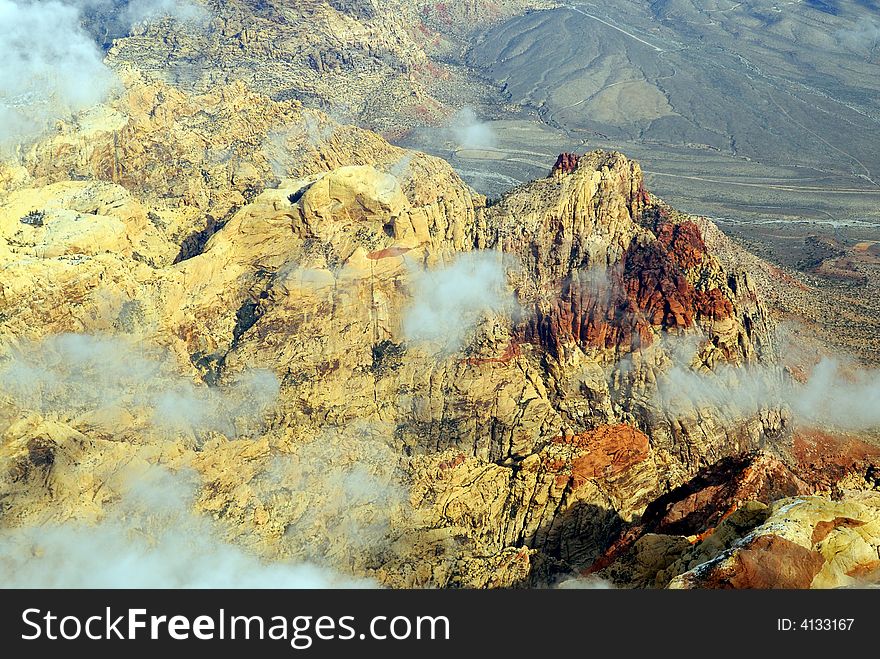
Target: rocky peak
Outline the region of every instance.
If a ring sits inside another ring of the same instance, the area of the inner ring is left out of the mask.
[[[550,176],[570,174],[574,172],[577,167],[579,159],[578,155],[572,153],[564,152],[558,156],[557,160],[552,169]]]
[[[727,274],[706,247],[699,227],[687,218],[676,216],[646,192],[640,166],[617,153],[593,152],[583,156],[561,155],[550,178],[523,187],[486,212],[487,220],[503,250],[518,253],[529,276],[516,290],[521,304],[528,311],[520,340],[539,345],[559,359],[573,347],[585,351],[608,351],[617,356],[651,345],[664,331],[691,331],[698,325],[711,334],[714,328],[730,333],[730,320],[736,318],[736,293],[730,289]],[[729,359],[737,360],[738,342],[732,335],[725,343],[730,349]],[[733,322],[741,335],[747,321],[741,318]]]

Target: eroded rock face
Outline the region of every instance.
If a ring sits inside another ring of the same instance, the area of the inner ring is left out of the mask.
[[[826,471],[815,471],[815,465],[803,464],[803,437],[797,438],[788,464],[766,453],[723,459],[681,486],[661,496],[648,505],[638,523],[627,528],[588,570],[623,584],[652,587],[745,588],[819,588],[874,584],[878,575],[872,553],[877,540],[870,521],[875,515],[877,483],[872,479],[874,465],[877,453],[866,444],[823,433],[825,443],[833,441],[835,450],[824,455],[837,466]],[[823,543],[831,534],[837,534],[831,548]],[[833,499],[827,494],[830,486],[836,494]]]
[[[563,361],[569,347],[609,351],[618,356],[651,344],[661,330],[688,330],[697,325],[722,327],[733,315],[736,295],[717,261],[708,254],[699,229],[692,221],[671,217],[665,208],[648,204],[640,168],[619,155],[593,153],[580,158],[578,167],[562,178],[533,184],[489,210],[490,216],[500,217],[499,239],[506,250],[522,250],[523,245],[532,246],[522,257],[534,277],[530,287],[521,286],[518,291],[522,304],[529,307],[522,340],[536,343]],[[536,217],[520,226],[506,226],[504,217]],[[734,361],[743,356],[731,352],[726,358]],[[740,320],[741,331],[747,321]]]
[[[876,580],[878,568],[877,508],[878,498],[877,493],[847,492],[838,502],[821,497],[806,497],[781,500],[774,504],[766,521],[726,550],[673,579],[670,586],[674,588],[708,587],[759,588],[824,588],[866,585]]]
[[[762,453],[729,456],[701,470],[687,482],[661,495],[649,503],[636,523],[627,528],[588,569],[588,573],[599,573],[616,582],[639,586],[664,586],[675,573],[672,567],[693,545],[711,547],[728,545],[768,517],[763,513],[767,505],[782,498],[815,493],[816,486],[802,480],[785,464],[775,457]]]
[[[417,125],[438,124],[458,110],[449,98],[465,97],[474,81],[459,67],[447,64],[449,53],[464,50],[464,34],[532,7],[548,5],[544,0],[479,0],[463,3],[440,3],[424,0],[388,0],[378,12],[374,3],[359,0],[303,1],[295,4],[266,0],[256,3],[243,0],[210,4],[206,30],[204,26],[165,21],[143,23],[129,35],[118,34],[108,53],[108,64],[116,70],[137,69],[182,88],[201,91],[240,80],[266,97],[305,99],[313,106],[338,108],[348,119],[376,130],[398,133]]]
[[[579,161],[579,156],[576,154],[566,152],[559,155],[551,171],[551,177],[555,175],[565,175],[573,173],[576,169]]]
[[[737,548],[730,558],[730,564],[719,567],[705,568],[707,572],[700,583],[700,587],[711,588],[761,589],[779,588],[784,589],[803,589],[808,588],[825,563],[820,554],[776,535],[770,534],[757,537]]]
[[[277,377],[277,393],[266,415],[239,422],[241,433],[200,426],[160,434],[153,419],[135,407],[84,412],[46,404],[32,407],[0,388],[5,525],[27,525],[55,517],[95,519],[118,498],[118,464],[160,464],[199,474],[197,510],[213,515],[239,543],[267,558],[329,562],[348,555],[345,570],[395,586],[527,586],[638,557],[638,583],[662,585],[691,568],[686,552],[733,541],[732,523],[759,525],[747,502],[810,493],[820,478],[803,483],[785,451],[758,456],[758,447],[789,444],[791,428],[785,411],[768,407],[752,415],[716,402],[672,410],[657,397],[658,382],[672,366],[706,370],[755,364],[777,370],[770,317],[747,275],[723,268],[704,238],[713,227],[670,210],[645,191],[640,166],[617,153],[594,152],[579,156],[567,172],[519,188],[490,207],[439,160],[398,150],[368,131],[340,126],[292,101],[272,101],[237,84],[194,97],[155,82],[131,80],[127,91],[88,134],[67,126],[25,155],[21,171],[6,170],[0,214],[0,350],[11,360],[20,346],[63,332],[130,337],[166,349],[172,369],[203,395],[219,395],[254,368]],[[518,304],[495,305],[465,319],[457,343],[417,337],[406,322],[425,285],[459,263],[466,254],[500,270],[505,294]],[[784,543],[769,539],[739,561],[725,583],[758,584],[766,577],[753,557],[789,551]],[[377,486],[349,512],[338,502],[365,481]],[[855,450],[839,476],[869,467],[867,452]],[[20,218],[35,210],[44,212],[43,226],[23,224]],[[675,355],[678,341],[694,348],[685,364]],[[270,157],[279,130],[284,159]],[[803,463],[816,462],[795,442]],[[807,572],[785,577],[800,584]]]
[[[337,221],[366,222],[381,222],[399,214],[408,203],[397,180],[393,175],[381,173],[369,166],[350,166],[334,170],[308,187],[301,200],[305,222],[312,224]]]
[[[554,438],[551,444],[562,448],[563,453],[571,452],[575,457],[563,460],[561,464],[570,467],[570,476],[572,489],[576,490],[589,479],[606,478],[625,471],[648,458],[650,448],[647,436],[635,429],[624,424],[613,426],[600,426],[594,430],[580,435]],[[551,459],[551,464],[558,467],[560,464],[557,459]],[[560,474],[560,478],[565,479],[566,474]]]
[[[639,244],[630,245],[618,263],[605,269],[576,270],[564,282],[548,316],[537,315],[525,334],[529,338],[533,337],[557,356],[561,354],[566,343],[574,343],[583,347],[627,352],[649,346],[655,338],[654,329],[688,330],[699,320],[724,321],[733,315],[734,307],[727,293],[720,288],[696,289],[687,275],[702,264],[705,250],[698,228],[691,222],[678,225],[667,223],[661,224],[656,240],[645,245]]]
[[[653,501],[646,510],[641,519],[647,531],[672,535],[696,536],[707,535],[722,521],[745,503],[752,501],[770,503],[779,499],[815,491],[815,487],[799,478],[791,469],[777,459],[765,454],[747,456],[734,456],[720,461],[703,470],[688,482]]]

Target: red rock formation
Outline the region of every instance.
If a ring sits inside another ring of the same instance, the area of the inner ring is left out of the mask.
[[[765,454],[729,457],[705,469],[687,483],[659,497],[646,508],[639,523],[625,530],[584,573],[588,574],[607,568],[630,549],[639,538],[649,533],[691,536],[696,543],[704,540],[714,533],[717,526],[747,501],[758,501],[768,504],[783,498],[814,494],[836,487],[840,481],[854,476],[880,485],[880,449],[855,437],[812,429],[803,429],[795,433],[791,465]],[[774,537],[763,547],[749,547],[736,558],[735,569],[726,566],[723,572],[710,572],[708,576],[701,576],[695,587],[742,587],[751,588],[774,587],[808,587],[816,573],[809,570],[793,573],[783,566],[786,560],[804,559],[808,566],[818,564],[811,552]],[[837,528],[861,526],[861,521],[842,517],[816,524],[812,537],[814,547]],[[756,570],[757,561],[765,553],[782,552],[771,557],[766,571]],[[867,565],[859,571],[859,578],[876,575],[874,565]]]
[[[866,584],[877,584],[880,579],[880,559],[866,563],[858,564],[846,572],[847,575],[861,581]]]
[[[759,501],[768,504],[781,498],[814,493],[814,489],[778,460],[764,453],[727,458],[703,470],[687,483],[663,495],[650,504],[642,515],[640,523],[625,530],[584,573],[589,574],[606,568],[629,550],[638,539],[647,533],[692,536],[697,543],[710,536],[718,525],[747,501]]]
[[[692,221],[686,221],[679,223],[665,222],[660,225],[657,232],[657,239],[667,252],[672,260],[681,267],[685,269],[690,269],[701,263],[706,253],[706,247],[699,229]]]
[[[694,306],[697,316],[713,320],[720,320],[732,316],[734,312],[734,308],[732,302],[717,288],[704,291],[695,291],[694,300]]]
[[[843,517],[837,517],[830,521],[820,521],[815,525],[811,539],[814,546],[823,541],[831,532],[839,528],[856,528],[865,524],[864,521]]]
[[[582,575],[589,576],[607,568],[630,549],[641,536],[641,530],[638,526],[626,530],[615,540],[609,544],[608,548],[597,557],[595,561],[581,572]]]
[[[645,247],[631,247],[624,255],[625,281],[627,297],[652,327],[684,329],[692,326],[696,315],[694,288],[687,279],[684,270],[680,267],[671,253],[658,242],[654,242]]]
[[[622,275],[617,270],[608,272],[608,284],[598,286],[593,282],[590,272],[582,276],[578,270],[560,286],[560,292],[547,313],[536,311],[525,330],[525,341],[540,344],[555,356],[560,356],[563,345],[571,343],[582,346],[606,349],[635,347],[650,344],[652,337],[649,324],[640,314],[628,295]]]
[[[812,428],[798,430],[794,435],[793,455],[798,464],[798,473],[806,480],[821,488],[831,488],[847,476],[872,477],[880,467],[880,447],[869,444],[855,437],[843,434],[836,434]]]
[[[591,348],[631,350],[648,345],[653,341],[653,328],[672,329],[688,329],[699,318],[716,320],[730,317],[734,312],[733,304],[720,289],[696,289],[687,278],[687,271],[701,263],[706,253],[706,248],[698,227],[690,221],[679,224],[663,221],[658,228],[658,239],[645,245],[633,244],[624,254],[619,266],[609,270],[604,277],[597,277],[594,271],[583,273],[577,270],[561,285],[559,294],[546,314],[537,310],[525,332],[525,341],[542,344],[552,354],[559,357],[563,345],[569,343]]]
[[[557,474],[557,481],[561,486],[570,481],[572,489],[577,489],[588,480],[606,478],[622,472],[649,458],[650,447],[648,437],[634,427],[624,424],[604,425],[585,433],[571,436],[554,438],[551,443],[566,449],[564,457],[559,457],[552,449],[545,458],[544,466],[547,471]]]
[[[804,589],[809,588],[813,580],[825,564],[823,557],[818,552],[807,549],[780,536],[770,534],[759,536],[744,546],[737,548],[732,556],[731,564],[722,564],[709,569],[693,586],[700,588],[765,589]]]
[[[557,160],[552,169],[550,175],[551,177],[557,174],[572,174],[577,168],[580,156],[572,153],[564,152],[558,156]]]
[[[726,517],[746,501],[754,500],[768,503],[782,498],[813,493],[814,489],[794,473],[783,462],[764,454],[759,454],[725,459],[704,470],[688,482],[664,495],[649,505],[642,517],[643,532],[683,535],[701,534],[705,537]]]
[[[367,254],[367,258],[373,260],[379,260],[387,258],[403,256],[414,248],[408,247],[399,247],[393,246],[382,250],[371,252]]]

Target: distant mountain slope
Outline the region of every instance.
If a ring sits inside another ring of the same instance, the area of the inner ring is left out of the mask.
[[[774,3],[761,0],[707,3],[676,0],[647,3],[622,0],[600,5],[572,2],[559,9],[530,13],[492,29],[471,53],[470,61],[507,86],[513,101],[538,106],[545,120],[565,128],[601,134],[611,139],[655,143],[659,146],[707,150],[779,165],[796,164],[805,168],[804,178],[833,175],[850,181],[850,186],[880,186],[880,150],[876,141],[880,122],[880,17],[873,3],[843,1],[823,4]]]
[[[448,3],[419,0],[393,0],[379,3],[375,0],[307,0],[298,2],[233,0],[226,2],[204,2],[212,17],[208,29],[159,21],[140,26],[130,35],[120,33],[109,53],[109,63],[116,67],[128,64],[157,75],[170,82],[203,92],[218,83],[240,80],[276,99],[296,98],[333,113],[342,120],[357,122],[392,134],[415,125],[441,122],[465,104],[480,103],[486,93],[464,67],[451,63],[466,46],[465,37],[477,29],[514,15],[527,7],[546,4],[540,0],[474,0]],[[100,30],[101,20],[92,21]]]

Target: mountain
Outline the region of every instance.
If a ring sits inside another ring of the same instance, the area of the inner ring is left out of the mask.
[[[879,456],[876,373],[855,362],[833,361],[814,326],[788,326],[791,307],[799,307],[821,327],[820,296],[787,271],[747,251],[706,218],[678,211],[651,192],[640,164],[613,149],[561,154],[536,178],[491,199],[476,191],[443,159],[395,146],[373,130],[341,122],[319,109],[377,88],[372,74],[396,67],[354,45],[372,29],[396,61],[425,61],[393,27],[418,9],[427,24],[449,17],[453,43],[467,22],[516,13],[520,4],[466,3],[451,12],[403,2],[398,15],[366,2],[283,4],[239,2],[210,7],[215,29],[201,32],[184,21],[146,21],[109,45],[106,62],[119,84],[116,93],[53,126],[0,164],[0,567],[7,584],[79,585],[144,581],[151,585],[381,585],[391,587],[682,587],[853,586],[877,581]],[[408,92],[380,96],[395,107],[357,117],[408,124],[409,95],[423,83],[401,71],[388,77]],[[179,64],[197,52],[209,59],[192,79],[179,76]],[[338,56],[300,48],[299,40],[349,44]],[[826,244],[815,245],[822,264],[841,256]]]
[[[876,4],[848,1],[831,3],[715,2],[636,2],[624,0],[601,4],[568,2],[524,13],[489,26],[472,38],[463,63],[503,89],[500,97],[481,114],[480,140],[418,129],[407,135],[403,143],[448,159],[471,185],[495,198],[513,184],[543,175],[547,160],[564,150],[619,149],[641,162],[648,184],[657,195],[680,210],[710,217],[751,251],[792,273],[806,287],[817,289],[816,300],[807,305],[781,300],[799,323],[814,324],[825,342],[864,361],[876,362],[878,262],[871,250],[877,238],[877,122],[878,38],[880,21]],[[849,312],[838,314],[841,298]]]
[[[524,7],[542,4],[518,0],[439,3],[420,0],[396,0],[379,3],[374,0],[310,0],[298,2],[236,0],[208,3],[210,23],[184,23],[166,20],[143,23],[110,44],[107,61],[111,67],[132,66],[192,91],[206,91],[214,85],[240,81],[276,100],[296,98],[329,112],[343,121],[352,121],[394,135],[415,124],[435,123],[455,113],[465,103],[481,103],[481,97],[490,95],[465,67],[453,62],[466,46],[466,37],[475,29],[514,15]]]
[[[645,151],[658,184],[692,205],[722,205],[730,217],[731,207],[741,214],[766,214],[774,208],[786,211],[784,187],[801,188],[800,206],[790,203],[804,215],[822,208],[838,216],[874,217],[869,207],[847,208],[850,201],[873,201],[877,193],[876,151],[871,139],[877,124],[878,41],[880,16],[876,5],[849,0],[831,3],[715,2],[638,2],[623,0],[599,6],[589,3],[562,3],[555,8],[527,13],[490,28],[468,54],[469,63],[503,85],[514,103],[537,108],[546,122],[591,141],[638,145]],[[833,189],[859,189],[862,196],[850,200]],[[701,189],[699,196],[689,197],[681,188]]]

